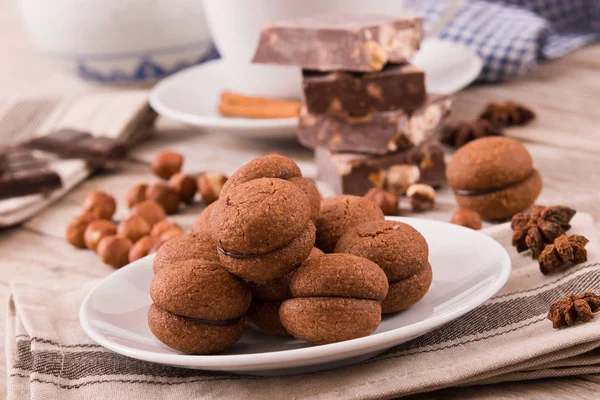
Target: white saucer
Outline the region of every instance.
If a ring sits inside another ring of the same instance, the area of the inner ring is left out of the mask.
[[[222,60],[217,60],[188,68],[161,81],[151,91],[149,100],[153,109],[163,116],[174,121],[212,131],[218,131],[226,134],[265,138],[291,137],[295,135],[297,118],[270,119],[227,118],[219,115],[216,109],[219,94],[223,89],[234,90],[242,86],[239,68]],[[464,88],[477,77],[482,67],[482,61],[472,50],[463,45],[454,42],[430,39],[422,43],[421,48],[412,61],[425,70],[427,90],[432,93],[452,94]],[[256,81],[259,72],[250,68],[244,70],[244,81]],[[300,74],[298,70],[298,90],[300,90]]]
[[[120,354],[141,360],[181,367],[248,374],[271,375],[312,372],[358,362],[372,357],[390,348],[419,336],[463,315],[489,299],[504,285],[510,274],[511,264],[508,254],[500,244],[487,236],[469,229],[446,223],[420,219],[392,218],[412,225],[424,235],[430,247],[430,260],[433,270],[433,283],[427,295],[409,310],[384,317],[380,327],[370,336],[338,343],[315,346],[299,340],[264,335],[247,328],[241,340],[225,354],[204,356],[184,355],[168,348],[153,337],[147,325],[147,311],[150,304],[149,287],[153,276],[152,267],[153,256],[149,256],[133,263],[110,275],[87,296],[80,309],[80,323],[87,334],[97,343]]]

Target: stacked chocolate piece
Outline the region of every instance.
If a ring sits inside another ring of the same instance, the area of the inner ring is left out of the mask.
[[[308,18],[278,22],[263,29],[254,62],[284,65],[296,65],[302,68],[305,106],[299,118],[298,137],[302,144],[315,150],[320,179],[331,185],[338,193],[363,195],[372,187],[387,187],[386,178],[389,169],[398,165],[416,166],[418,174],[414,181],[439,187],[445,180],[445,166],[442,146],[431,138],[450,110],[451,100],[448,96],[428,94],[425,88],[425,75],[423,70],[406,61],[418,50],[423,34],[422,18],[363,15],[324,15]]]
[[[64,182],[53,164],[57,157],[65,159],[81,159],[85,161],[88,168],[95,170],[113,168],[126,157],[127,148],[124,142],[120,140],[101,136],[94,136],[89,133],[66,129],[62,129],[48,134],[31,139],[14,146],[0,147],[0,200],[37,194],[46,195],[63,187]]]
[[[17,147],[4,147],[0,149],[0,200],[40,193],[46,194],[62,187],[62,181],[60,176],[54,171],[50,169],[48,161],[37,157],[31,150]]]

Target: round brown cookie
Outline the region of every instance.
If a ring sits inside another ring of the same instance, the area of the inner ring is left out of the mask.
[[[377,220],[384,220],[384,214],[376,204],[369,200],[362,197],[347,195],[342,195],[324,199],[321,203],[319,218],[317,224],[316,247],[327,253],[333,252],[338,241],[348,229],[361,223]]]
[[[161,309],[153,304],[149,307],[148,316],[148,323],[150,330],[157,339],[166,345],[176,350],[190,354],[211,354],[223,351],[234,345],[240,338],[243,332],[245,322],[243,316],[226,324],[216,324],[204,321],[178,316]]]
[[[192,232],[205,233],[203,234],[210,235],[210,230],[209,219],[216,202],[213,202],[206,207],[197,218],[193,223],[192,228]]]
[[[466,190],[486,190],[510,185],[521,182],[528,178],[533,170],[533,161],[526,148],[517,140],[504,136],[502,137],[486,137],[471,142],[461,147],[457,150],[447,168],[448,183],[455,189]]]
[[[289,243],[279,248],[269,251],[265,253],[252,255],[231,253],[221,249],[218,250],[219,259],[222,265],[232,273],[243,278],[245,280],[255,282],[274,280],[287,274],[293,270],[302,262],[308,258],[312,250],[315,239],[315,228],[312,222],[308,222],[303,232]]]
[[[306,260],[295,272],[290,283],[290,291],[294,297],[347,297],[380,301],[384,299],[388,290],[388,281],[381,268],[374,263],[364,258],[349,254],[327,254],[322,256]]]
[[[337,342],[367,336],[374,332],[381,322],[381,306],[377,301],[373,300],[333,297],[310,297],[308,298],[296,298],[285,300],[280,307],[280,317],[283,326],[292,336],[316,344],[323,344]]]
[[[191,233],[178,235],[162,244],[158,250],[153,263],[153,271],[156,273],[166,266],[181,261],[185,261],[195,259],[200,259],[215,262],[219,262],[219,255],[216,246],[209,235],[202,233]]]
[[[542,188],[542,178],[538,171],[534,170],[531,176],[521,183],[499,190],[489,193],[477,195],[471,195],[465,196],[454,193],[458,206],[468,208],[478,213],[484,219],[492,221],[498,221],[505,220],[522,211],[527,209],[534,204]]]
[[[310,213],[311,217],[310,217],[314,224],[318,219],[320,211],[320,207],[322,198],[319,192],[314,183],[311,179],[304,177],[295,177],[288,180],[293,183],[299,187],[305,193],[308,198],[311,211]]]
[[[253,299],[264,300],[262,301],[280,302],[291,297],[292,297],[289,287],[294,271],[293,271],[277,279],[266,281],[247,282],[250,288]],[[313,247],[308,257],[308,259],[320,256],[324,254],[321,250]]]
[[[395,282],[390,282],[388,294],[381,304],[383,313],[391,313],[401,311],[407,309],[422,299],[428,291],[432,281],[432,272],[431,265],[427,264],[423,269],[411,277]]]
[[[279,154],[271,154],[253,160],[238,169],[228,180],[224,185],[221,191],[221,197],[225,196],[233,188],[255,179],[264,178],[277,178],[286,180],[295,177],[300,177],[302,174],[297,164],[289,158]]]
[[[250,288],[253,301],[260,300],[270,302],[279,302],[292,297],[291,293],[289,289],[289,284],[293,275],[293,271],[280,278],[268,281],[248,282],[247,283]]]
[[[282,302],[266,301],[262,301],[253,299],[249,308],[246,314],[246,324],[252,328],[260,332],[271,335],[283,335],[288,336],[289,334],[282,325],[279,313],[279,308]]]
[[[313,258],[318,257],[324,255],[324,252],[321,250],[315,247],[313,247],[308,258]]]
[[[159,307],[164,310],[180,316],[218,321],[232,319],[242,316],[249,306],[251,297],[250,291],[242,281],[228,272],[218,264],[202,260],[189,260],[175,263],[169,268],[161,269],[153,278],[150,288],[150,295],[154,303]]]
[[[298,186],[282,179],[270,178],[260,178],[241,184],[217,202],[209,218],[211,235],[216,244],[226,252],[240,254],[261,254],[274,250],[290,243],[306,229],[310,219],[310,209],[307,197]]]
[[[385,273],[388,280],[392,282],[410,277],[425,267],[428,263],[429,252],[428,245],[424,237],[415,229],[407,224],[395,221],[373,221],[358,225],[350,229],[338,242],[336,248],[336,253],[347,253],[363,257],[377,264]]]
[[[458,204],[463,207],[471,208],[479,213],[483,219],[494,220],[506,219],[532,205],[541,191],[542,183],[539,173],[534,169],[531,157],[527,150],[521,143],[514,139],[506,137],[486,137],[471,142],[457,150],[447,168],[447,181],[454,191]]]

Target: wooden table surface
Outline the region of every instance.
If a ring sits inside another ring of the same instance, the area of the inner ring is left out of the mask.
[[[600,217],[600,112],[600,44],[578,51],[560,60],[543,65],[523,78],[508,83],[471,87],[456,97],[453,119],[473,117],[487,101],[495,99],[512,99],[530,105],[538,113],[538,120],[529,127],[511,130],[509,134],[524,140],[544,180],[544,188],[538,202],[542,204],[564,204],[593,215],[597,222]],[[63,240],[65,224],[80,212],[82,200],[91,189],[102,189],[112,192],[120,202],[117,218],[125,216],[124,193],[135,183],[152,180],[147,163],[159,149],[169,148],[181,151],[186,157],[185,169],[190,172],[212,169],[229,173],[250,159],[274,151],[285,153],[297,159],[306,175],[315,175],[312,153],[300,147],[295,140],[279,141],[254,141],[231,138],[221,135],[202,133],[159,119],[155,136],[137,149],[118,172],[94,177],[84,182],[64,198],[23,225],[0,232],[0,301],[7,301],[9,283],[13,278],[39,280],[50,279],[79,280],[101,278],[111,273],[113,269],[102,264],[91,252],[75,250]],[[42,55],[28,39],[12,6],[14,2],[3,0],[0,4],[0,82],[0,96],[20,96],[59,95],[86,91],[115,90],[82,82]],[[600,376],[579,377],[503,384],[446,390],[413,398],[463,399],[564,398],[580,399],[597,398],[600,391]],[[439,192],[437,208],[422,216],[446,221],[455,207],[454,201],[447,189]],[[197,205],[172,218],[188,229],[202,205]],[[4,336],[4,307],[0,307],[0,335]],[[6,374],[5,357],[0,357],[0,373]],[[6,384],[4,380],[0,386],[0,398],[5,398]],[[4,338],[0,339],[0,350],[3,354]]]

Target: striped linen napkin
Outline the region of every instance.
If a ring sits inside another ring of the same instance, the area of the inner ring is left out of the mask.
[[[587,247],[589,261],[556,275],[545,276],[540,273],[537,264],[529,256],[517,254],[510,244],[512,234],[508,223],[484,231],[507,248],[512,258],[513,270],[509,280],[500,293],[468,314],[434,331],[394,348],[375,358],[355,365],[334,370],[298,376],[274,377],[253,377],[175,368],[131,359],[106,350],[90,340],[78,325],[78,308],[85,295],[98,282],[45,282],[43,287],[27,283],[12,283],[7,320],[8,394],[10,400],[25,399],[47,399],[122,398],[146,400],[170,398],[248,399],[362,399],[389,398],[454,386],[600,373],[600,318],[557,331],[546,318],[549,305],[566,294],[588,290],[600,291],[600,246],[591,215],[576,214],[569,234],[582,234],[591,240]]]
[[[140,90],[96,93],[58,98],[48,98],[0,99],[0,145],[9,146],[62,129],[72,129],[87,132],[95,136],[104,136],[122,140],[131,145],[140,141],[148,134],[156,118],[156,114],[147,103],[148,91]],[[0,200],[0,227],[11,226],[24,221],[37,213],[65,194],[90,175],[91,171],[83,160],[71,159],[58,159],[50,162],[50,168],[60,175],[63,187],[46,195],[39,194]]]

